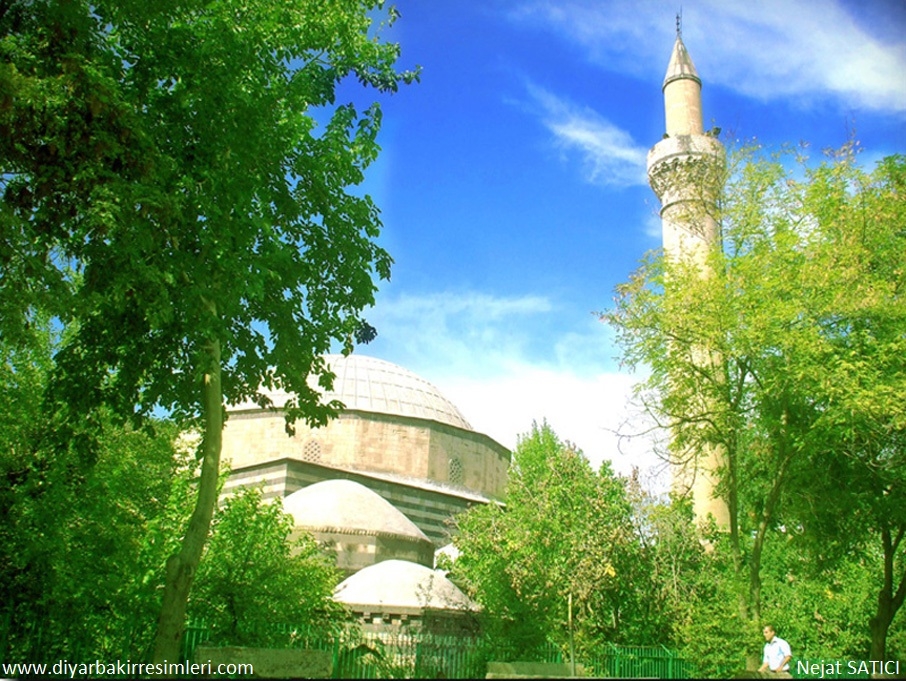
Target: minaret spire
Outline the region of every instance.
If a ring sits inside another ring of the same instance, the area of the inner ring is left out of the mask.
[[[682,40],[682,15],[677,13],[677,34],[662,87],[665,99],[666,125],[667,134],[701,134],[703,130],[701,106],[701,82],[691,57]]]

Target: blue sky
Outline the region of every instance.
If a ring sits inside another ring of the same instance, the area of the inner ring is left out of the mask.
[[[397,0],[401,18],[384,36],[401,44],[401,67],[422,66],[421,82],[381,100],[384,116],[381,157],[370,169],[365,188],[382,210],[383,244],[395,259],[391,282],[384,282],[367,319],[378,328],[379,339],[357,351],[403,365],[431,381],[459,407],[471,424],[511,448],[534,420],[548,419],[560,436],[578,444],[595,465],[608,457],[619,471],[652,464],[645,441],[619,442],[613,431],[632,413],[625,408],[633,378],[621,370],[610,331],[592,314],[611,305],[614,287],[628,278],[645,252],[660,246],[658,203],[645,180],[645,154],[664,134],[662,83],[675,36],[677,4],[653,0],[509,0],[505,1]],[[831,0],[686,0],[683,4],[683,38],[702,80],[705,127],[720,126],[729,139],[757,140],[766,145],[807,142],[815,152],[842,145],[855,130],[866,164],[890,153],[906,153],[906,4],[903,0],[851,2]],[[349,84],[339,96],[360,99],[364,94]]]

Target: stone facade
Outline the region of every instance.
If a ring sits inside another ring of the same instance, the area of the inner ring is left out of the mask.
[[[345,411],[322,428],[312,428],[296,423],[294,436],[287,436],[283,414],[259,410],[231,413],[224,430],[222,457],[236,473],[257,465],[286,458],[332,468],[392,474],[449,485],[478,493],[489,498],[502,498],[505,488],[510,451],[486,435],[435,421],[406,416],[359,411]]]
[[[373,490],[396,507],[410,519],[429,537],[437,548],[449,543],[449,519],[475,504],[491,503],[489,498],[461,488],[448,487],[417,480],[372,473],[365,471],[350,471],[293,459],[284,458],[234,470],[224,485],[223,493],[227,495],[239,487],[254,486],[262,488],[264,498],[282,498],[302,488],[325,480],[344,479],[358,482]]]
[[[329,356],[324,360],[336,377],[332,391],[323,391],[323,402],[336,400],[345,406],[338,416],[319,429],[297,423],[289,435],[280,408],[290,397],[277,389],[266,394],[275,408],[270,411],[249,403],[232,408],[223,433],[223,460],[232,468],[222,494],[229,495],[241,487],[260,486],[265,499],[285,498],[284,507],[293,516],[297,532],[311,532],[324,548],[337,556],[337,566],[349,575],[334,595],[358,615],[365,629],[388,631],[416,627],[433,631],[466,632],[474,625],[474,612],[464,595],[442,573],[434,570],[434,550],[450,543],[451,518],[476,504],[495,503],[504,496],[511,452],[491,438],[473,430],[461,413],[430,383],[403,368],[374,358]],[[350,580],[392,567],[397,572],[372,582],[351,602],[342,599]],[[417,600],[441,586],[458,604]]]

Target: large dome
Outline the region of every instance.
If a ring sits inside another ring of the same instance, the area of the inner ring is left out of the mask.
[[[441,394],[435,386],[409,370],[386,361],[366,356],[353,355],[346,357],[339,355],[329,355],[325,358],[330,368],[336,375],[333,390],[325,393],[325,399],[338,399],[349,409],[429,419],[471,431],[471,426],[455,406]]]
[[[456,407],[432,384],[409,370],[389,362],[371,357],[352,354],[346,357],[339,355],[327,355],[324,360],[336,376],[332,391],[323,391],[324,401],[338,400],[344,404],[346,409],[428,419],[467,430],[472,430],[471,426]],[[286,402],[287,396],[284,391],[266,391],[275,406],[280,407]],[[250,409],[252,404],[237,405],[236,409]]]

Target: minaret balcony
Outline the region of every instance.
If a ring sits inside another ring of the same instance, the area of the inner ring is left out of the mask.
[[[700,192],[704,185],[709,185],[715,194],[720,185],[725,165],[725,150],[723,144],[713,136],[704,135],[675,135],[664,138],[649,151],[647,158],[647,169],[649,182],[663,204],[684,198],[686,194]]]

